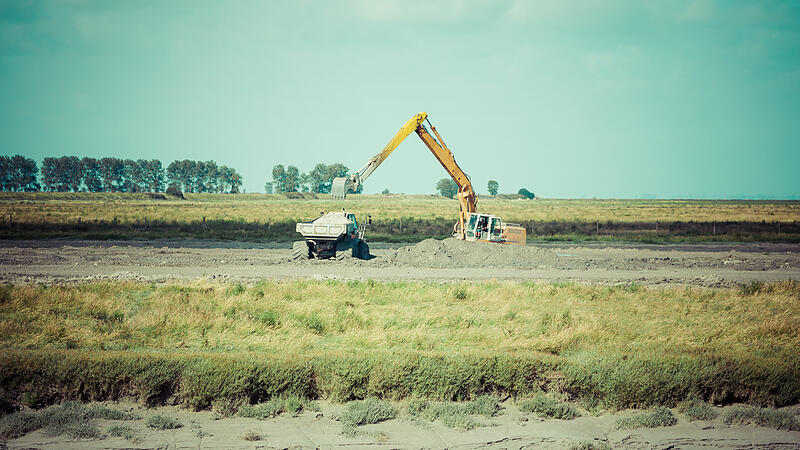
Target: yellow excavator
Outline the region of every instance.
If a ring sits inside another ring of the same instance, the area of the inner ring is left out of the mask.
[[[380,153],[371,158],[364,166],[355,173],[346,177],[334,178],[331,191],[333,198],[345,198],[348,193],[357,192],[362,184],[372,173],[403,141],[408,135],[415,131],[459,187],[457,195],[460,205],[459,221],[455,223],[453,236],[462,240],[491,242],[522,245],[526,244],[526,229],[516,224],[504,223],[499,217],[489,214],[477,213],[477,196],[467,175],[457,164],[453,155],[434,126],[430,122],[426,113],[421,112],[407,121],[389,142]],[[425,122],[429,125],[436,137],[431,136],[426,127]]]

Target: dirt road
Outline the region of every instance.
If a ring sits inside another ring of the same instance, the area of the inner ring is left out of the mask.
[[[208,278],[250,282],[266,278],[413,280],[435,281],[484,280],[576,281],[599,284],[638,283],[646,285],[693,285],[715,287],[729,286],[752,281],[800,280],[800,244],[723,244],[689,245],[559,244],[519,247],[466,243],[449,239],[444,241],[427,240],[415,245],[371,243],[372,260],[318,261],[290,261],[290,250],[287,244],[258,244],[190,241],[0,241],[0,279],[4,282],[71,282],[93,280],[136,280],[154,282]]]

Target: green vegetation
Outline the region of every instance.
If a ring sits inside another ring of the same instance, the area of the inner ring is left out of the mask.
[[[387,401],[374,398],[368,398],[360,401],[354,401],[347,403],[340,417],[340,421],[345,425],[360,426],[358,425],[372,424],[395,418],[399,411]]]
[[[115,437],[120,437],[134,443],[138,443],[142,441],[141,433],[136,429],[132,427],[125,425],[113,425],[108,428],[106,432],[108,436]]]
[[[146,424],[149,428],[160,430],[176,429],[183,427],[183,424],[177,419],[162,415],[153,415],[147,419]]]
[[[249,441],[258,441],[262,439],[262,436],[257,432],[253,430],[248,430],[242,437],[244,440]]]
[[[741,406],[726,411],[723,416],[723,421],[728,424],[755,424],[761,426],[782,430],[796,431],[800,430],[800,421],[796,415],[790,410],[778,410],[753,406]]]
[[[572,405],[541,393],[533,398],[522,402],[519,407],[524,412],[531,412],[544,417],[548,417],[557,419],[570,420],[581,415]]]
[[[292,415],[296,415],[304,410],[316,410],[318,409],[314,402],[304,398],[301,398],[295,395],[281,396],[272,398],[266,402],[254,405],[245,405],[240,408],[238,412],[240,417],[254,418],[262,420],[269,418],[275,417],[283,413],[288,413]]]
[[[391,419],[397,417],[398,410],[388,402],[384,400],[373,398],[368,398],[364,400],[349,402],[345,407],[339,419],[342,424],[343,430],[343,434],[353,436],[357,434],[357,427],[361,425],[372,424]]]
[[[137,415],[97,405],[85,405],[74,402],[66,402],[63,404],[55,405],[36,411],[25,410],[16,412],[0,417],[0,439],[12,439],[42,428],[46,434],[53,436],[66,435],[75,438],[100,438],[102,434],[94,423],[92,419],[119,420],[139,419]]]
[[[452,178],[441,178],[437,183],[435,187],[441,196],[451,199],[455,196],[458,191],[458,187]]]
[[[415,242],[428,238],[449,236],[457,216],[459,202],[439,196],[381,195],[352,195],[343,203],[323,195],[292,193],[298,198],[290,199],[284,194],[186,194],[186,201],[170,196],[159,201],[144,193],[28,193],[0,192],[0,238],[61,238],[120,239],[190,238],[253,241],[288,241],[296,239],[295,222],[314,219],[322,211],[340,210],[344,205],[360,219],[371,213],[373,220],[367,235],[372,241]],[[501,216],[507,222],[519,223],[527,229],[529,239],[543,241],[593,241],[622,240],[646,242],[720,241],[769,241],[800,242],[800,201],[628,200],[556,200],[540,199],[528,201],[496,198],[481,198],[479,209]]]
[[[229,415],[244,405],[264,403],[294,395],[298,399],[326,398],[338,402],[368,398],[400,399],[416,397],[442,401],[464,401],[489,393],[530,397],[541,391],[605,408],[673,406],[688,398],[717,403],[743,402],[767,406],[783,406],[800,402],[800,337],[796,332],[800,306],[800,284],[795,282],[765,283],[756,289],[646,288],[590,286],[567,283],[481,283],[452,285],[417,282],[266,281],[250,285],[203,282],[156,285],[131,282],[101,282],[53,286],[31,285],[5,286],[0,293],[0,404],[43,406],[66,399],[111,400],[135,394],[144,405],[158,405],[170,398],[192,409],[212,408]],[[287,401],[256,414],[268,415],[298,409]],[[265,311],[276,320],[262,320]]]
[[[676,424],[677,420],[670,410],[664,407],[660,406],[654,408],[648,412],[638,413],[618,419],[616,424],[617,428],[623,429],[644,428],[650,428],[672,426]]]
[[[718,416],[718,412],[709,404],[695,399],[689,399],[678,404],[678,410],[686,415],[690,421],[699,420],[712,420]]]
[[[433,421],[439,420],[448,427],[469,430],[481,424],[472,416],[478,415],[490,418],[498,414],[502,409],[497,398],[490,395],[482,395],[472,400],[458,403],[450,402],[433,402],[420,398],[413,398],[409,400],[406,408],[408,415],[412,418]]]

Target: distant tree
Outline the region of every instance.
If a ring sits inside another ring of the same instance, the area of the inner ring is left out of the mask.
[[[266,195],[267,194],[272,194],[273,192],[273,182],[266,182],[264,187]]]
[[[126,192],[142,192],[147,191],[148,187],[147,178],[147,160],[140,159],[136,161],[130,160],[125,160],[126,174]]]
[[[385,188],[382,192],[383,195],[388,195],[390,194],[390,190],[387,188]]]
[[[43,160],[42,169],[42,181],[47,191],[63,192],[67,192],[71,191],[76,192],[80,189],[82,178],[83,167],[79,159],[74,156],[63,156],[58,158],[48,157]]]
[[[342,177],[347,176],[348,168],[341,163],[336,163],[329,165],[319,163],[307,174],[301,176],[302,184],[308,184],[310,192],[321,193],[330,193],[333,179],[337,177]]]
[[[11,185],[12,171],[12,167],[11,158],[7,156],[0,156],[0,189],[3,191],[12,191]]]
[[[0,156],[0,189],[4,191],[26,192],[39,191],[39,184],[37,178],[38,172],[38,168],[34,160],[20,155],[15,155],[12,157]]]
[[[104,192],[124,192],[125,173],[125,169],[123,161],[117,158],[105,157],[99,160],[100,172],[100,179],[101,177]]]
[[[164,187],[164,183],[165,173],[161,161],[156,159],[142,162],[143,166],[142,170],[144,174],[145,190],[152,192],[161,192]]]
[[[171,185],[174,185],[183,192],[195,192],[195,181],[196,163],[195,161],[185,160],[179,161],[174,161],[168,166],[166,171],[167,183]]]
[[[519,195],[522,195],[529,199],[533,199],[535,196],[536,195],[532,192],[531,192],[525,188],[521,188],[518,192]]]
[[[458,192],[458,188],[455,182],[450,178],[442,178],[437,182],[436,187],[440,195],[444,196],[448,198],[452,198]]]
[[[300,186],[301,177],[298,168],[291,165],[287,167],[285,176],[283,181],[282,192],[297,192]]]
[[[241,187],[242,181],[242,177],[236,170],[226,166],[221,166],[218,170],[218,192],[223,193],[238,193]]]
[[[102,192],[103,188],[103,183],[100,174],[100,165],[97,159],[88,157],[81,158],[81,162],[83,171],[83,186],[86,191],[91,192]]]
[[[499,187],[499,183],[495,180],[489,180],[487,185],[488,191],[490,195],[497,195]]]
[[[283,189],[285,182],[286,174],[286,170],[282,164],[278,164],[273,167],[272,172],[272,181],[274,188],[274,193],[281,193],[285,192]]]

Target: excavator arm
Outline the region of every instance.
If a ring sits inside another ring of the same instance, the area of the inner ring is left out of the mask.
[[[355,173],[346,177],[334,178],[331,191],[333,198],[344,198],[347,193],[356,192],[363,183],[371,174],[405,139],[410,134],[415,131],[420,124],[427,118],[427,114],[423,112],[416,115],[407,121],[389,142],[380,153],[373,157]]]
[[[336,198],[344,198],[348,192],[356,192],[360,186],[366,179],[408,135],[415,131],[445,169],[458,186],[458,197],[460,205],[460,217],[454,231],[464,239],[464,226],[469,213],[476,212],[477,196],[472,187],[470,179],[457,164],[452,153],[446,145],[436,129],[427,118],[427,114],[422,112],[409,119],[384,148],[381,152],[372,158],[360,169],[355,173],[346,177],[333,179],[331,195]],[[436,137],[431,136],[423,122],[428,122]]]

